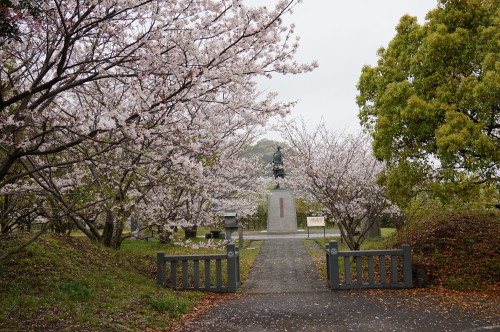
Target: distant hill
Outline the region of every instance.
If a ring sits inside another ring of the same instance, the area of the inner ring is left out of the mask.
[[[272,157],[278,146],[279,142],[274,141],[267,139],[263,139],[259,141],[254,145],[248,146],[245,150],[243,156],[246,157],[251,157],[255,156],[259,158],[260,162],[264,164],[268,164],[272,162]]]

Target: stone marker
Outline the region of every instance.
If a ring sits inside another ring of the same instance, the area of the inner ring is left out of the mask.
[[[131,230],[132,234],[135,234],[132,236],[132,240],[138,240],[143,238],[144,236],[144,229],[142,229],[143,224],[141,220],[132,217],[131,220]]]

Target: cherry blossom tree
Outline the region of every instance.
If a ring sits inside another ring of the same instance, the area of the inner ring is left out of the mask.
[[[295,52],[298,44],[289,45],[291,32],[281,25],[281,16],[292,8],[295,1],[281,1],[272,13],[263,8],[247,8],[238,1],[90,1],[48,1],[43,3],[42,14],[36,17],[27,17],[19,27],[21,41],[8,43],[0,55],[2,63],[2,133],[1,141],[4,153],[0,167],[0,188],[40,169],[55,166],[49,163],[14,174],[10,172],[19,161],[29,156],[54,154],[91,140],[109,143],[120,143],[123,138],[135,138],[136,127],[147,114],[159,114],[158,121],[172,121],[169,117],[173,111],[182,111],[187,104],[213,103],[228,108],[263,124],[271,114],[288,112],[287,105],[272,104],[272,94],[264,101],[257,103],[254,76],[275,73],[296,73],[311,70],[313,66],[288,63]],[[66,161],[67,164],[82,161],[76,158]]]
[[[146,114],[161,114],[158,120],[171,121],[168,117],[172,112],[188,104],[212,103],[228,107],[263,124],[269,115],[288,112],[287,105],[272,104],[272,94],[263,102],[255,102],[255,83],[251,79],[257,75],[268,75],[272,72],[295,73],[310,70],[312,66],[288,64],[298,45],[289,46],[289,31],[281,25],[280,17],[292,7],[294,2],[281,1],[274,12],[269,12],[263,8],[248,8],[236,1],[131,1],[127,4],[120,1],[46,1],[42,15],[25,21],[20,27],[22,42],[10,42],[2,51],[2,145],[5,152],[0,169],[1,187],[37,170],[25,170],[20,174],[9,173],[18,160],[33,155],[48,155],[69,149],[85,141],[100,139],[109,144],[124,138],[120,135],[113,139],[105,133],[112,131],[134,136],[135,125]],[[55,167],[49,163],[38,168]],[[80,162],[76,158],[65,163]]]
[[[120,218],[127,219],[143,204],[153,211],[151,197],[145,198],[163,182],[174,186],[164,185],[161,191],[165,193],[185,185],[194,193],[193,175],[201,175],[211,159],[216,160],[225,141],[259,125],[265,125],[270,117],[288,114],[293,103],[275,103],[273,92],[261,98],[253,78],[264,75],[270,77],[272,73],[295,74],[312,70],[317,64],[298,64],[292,61],[298,45],[292,38],[294,29],[283,26],[281,17],[290,11],[298,1],[279,1],[274,9],[248,7],[238,0],[209,1],[179,0],[166,1],[154,0],[115,1],[103,0],[36,1],[37,15],[27,13],[16,22],[19,39],[9,40],[0,51],[1,110],[0,121],[0,193],[3,205],[11,207],[2,211],[2,229],[10,229],[17,217],[12,213],[13,202],[29,207],[29,202],[38,199],[36,217],[54,219],[69,218],[92,239],[99,240],[99,234],[92,227],[105,210],[116,211],[117,201],[127,205]],[[114,187],[105,185],[104,180],[115,183]],[[83,192],[92,193],[83,198]],[[152,174],[159,174],[152,181]],[[120,188],[128,190],[125,195]]]
[[[371,226],[385,213],[395,213],[395,209],[387,199],[385,195],[385,189],[377,184],[377,176],[384,172],[384,165],[373,156],[371,149],[371,140],[369,136],[363,133],[357,134],[338,133],[326,128],[323,121],[313,130],[308,132],[305,122],[301,121],[288,121],[281,129],[282,136],[288,143],[290,151],[286,154],[288,163],[293,170],[286,185],[303,192],[310,201],[316,201],[322,204],[338,225],[341,231],[341,235],[351,250],[358,250]],[[361,227],[360,237],[355,237],[356,230]]]
[[[155,227],[159,234],[164,234],[167,238],[171,235],[173,227],[183,227],[187,238],[195,236],[198,225],[210,225],[219,219],[218,212],[213,209],[214,199],[217,199],[220,209],[237,209],[240,215],[244,215],[252,213],[258,202],[258,197],[264,194],[265,180],[263,166],[255,159],[242,158],[243,151],[253,137],[246,132],[242,135],[234,135],[229,139],[222,140],[218,148],[219,153],[198,163],[185,164],[174,173],[170,173],[169,179],[180,178],[178,182],[167,185],[163,181],[152,189],[154,193],[145,199],[148,205],[136,211],[142,215],[145,227]],[[149,210],[148,218],[144,218],[144,210]],[[147,208],[154,205],[155,209]],[[167,213],[167,218],[162,217]]]
[[[211,149],[201,148],[207,138],[202,133],[203,128],[192,119],[184,122],[183,132],[190,132],[188,143],[183,135],[180,140],[173,138],[166,140],[157,138],[165,135],[168,128],[164,126],[157,132],[149,131],[150,138],[125,142],[109,152],[77,165],[67,166],[63,173],[58,168],[58,175],[52,173],[51,169],[40,170],[37,177],[32,177],[37,184],[45,190],[46,203],[55,201],[68,211],[70,219],[91,239],[113,247],[119,247],[121,241],[132,235],[123,235],[123,229],[132,217],[143,222],[144,227],[155,228],[162,242],[167,242],[174,227],[183,227],[188,237],[194,237],[198,224],[208,224],[214,220],[212,205],[213,196],[217,196],[223,203],[230,202],[232,208],[237,207],[243,215],[255,201],[255,194],[262,191],[263,185],[259,178],[262,174],[262,167],[256,161],[244,160],[240,157],[244,149],[261,131],[256,130],[253,122],[233,114],[232,118],[225,118],[231,126],[213,125],[209,137]],[[84,145],[79,145],[82,155],[92,153],[92,146],[86,146],[91,151],[83,151]],[[101,235],[97,225],[100,220],[105,226]],[[205,124],[217,118],[213,117],[199,123]],[[204,112],[200,111],[195,116],[203,118]],[[214,133],[220,137],[216,143],[213,138]],[[177,121],[176,132],[181,121]]]

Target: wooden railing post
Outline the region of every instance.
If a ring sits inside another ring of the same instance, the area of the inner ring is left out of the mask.
[[[329,255],[330,257],[329,250],[329,244],[326,244],[326,264],[327,280],[329,284],[330,282],[330,266]]]
[[[158,252],[157,255],[157,280],[158,284],[162,287],[166,287],[166,267],[165,256],[165,252]]]
[[[228,291],[231,292],[236,292],[237,290],[238,285],[237,268],[236,263],[237,265],[237,254],[235,244],[231,243],[228,243],[226,247],[227,249],[227,260],[228,282]]]
[[[327,247],[329,251],[327,256],[328,258],[328,268],[329,270],[327,274],[329,275],[329,281],[331,289],[340,289],[339,281],[339,277],[338,254],[338,242],[334,240],[330,241]]]
[[[237,253],[236,262],[236,268],[237,284],[239,287],[240,283],[240,257],[239,252],[240,254],[240,248],[242,247],[237,247],[235,248]]]
[[[411,251],[411,246],[407,244],[403,244],[405,245],[402,245],[403,253],[403,271],[405,287],[407,288],[411,288],[413,287],[412,282],[412,272]]]

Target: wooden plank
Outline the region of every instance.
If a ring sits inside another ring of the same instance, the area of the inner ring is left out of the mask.
[[[326,262],[327,278],[328,282],[330,283],[331,278],[330,271],[330,258],[329,249],[327,248],[326,258]]]
[[[222,291],[222,272],[221,263],[221,259],[217,259],[216,262],[216,289]]]
[[[404,282],[406,286],[406,288],[413,288],[412,279],[411,256],[411,246],[406,244],[402,246],[402,248],[404,253],[403,256],[403,270]]]
[[[232,243],[228,243],[226,249],[227,247],[227,276],[228,288],[229,292],[236,292],[238,287],[238,281],[237,272],[238,274],[237,268],[237,264],[236,259],[237,261],[236,250],[235,245]]]
[[[363,257],[359,256],[357,257],[356,258],[356,264],[357,278],[357,282],[358,284],[362,284],[363,283],[362,268],[362,258]]]
[[[393,255],[391,256],[392,274],[392,283],[398,283],[398,264],[397,255]]]
[[[182,261],[182,273],[183,279],[182,277],[183,283],[183,289],[187,289],[188,285],[188,261],[186,260],[184,261]]]
[[[339,251],[339,256],[370,256],[391,255],[403,255],[403,250],[401,249],[389,249],[385,250],[370,250],[348,251]]]
[[[194,284],[193,288],[196,290],[199,290],[200,286],[200,282],[199,267],[199,262],[200,261],[196,260],[194,262]]]
[[[344,261],[345,279],[345,284],[351,284],[350,269],[350,258],[348,257],[344,257]]]
[[[209,260],[205,260],[205,288],[206,290],[210,290],[211,284],[210,271],[210,267],[211,261]]]
[[[338,242],[334,240],[330,240],[326,247],[327,271],[328,276],[328,280],[331,289],[339,289],[339,272],[340,274],[339,267],[338,246]]]
[[[177,261],[171,261],[171,276],[172,288],[177,288]]]
[[[379,255],[380,271],[380,282],[381,284],[385,284],[386,283],[386,279],[385,262],[385,257],[386,256],[382,255],[380,257]]]
[[[374,278],[374,267],[373,256],[369,256],[368,259],[368,272],[369,282],[370,284],[374,284],[375,283]]]
[[[158,252],[157,255],[157,283],[162,287],[166,287],[166,275],[167,277],[166,270],[166,263],[164,258],[165,256],[165,252]]]
[[[240,264],[240,260],[239,251],[236,257],[236,264],[237,276],[237,280],[238,286],[241,282],[241,277]]]
[[[225,259],[227,255],[223,254],[212,254],[208,255],[189,255],[169,256],[165,256],[165,261],[175,261],[194,260],[204,260],[208,259],[210,260],[221,259]]]

